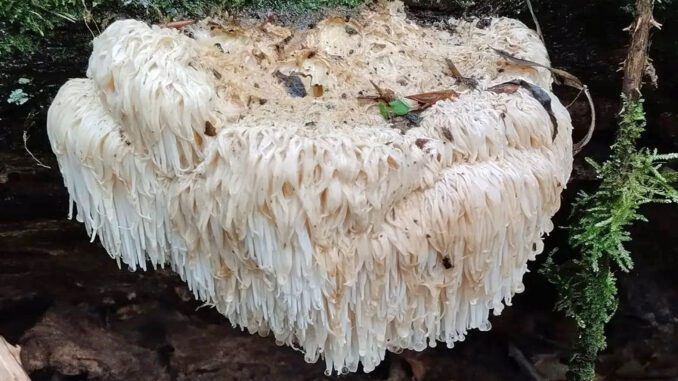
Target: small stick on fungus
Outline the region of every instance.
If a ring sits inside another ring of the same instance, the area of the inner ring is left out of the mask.
[[[378,100],[382,100],[388,103],[394,100],[395,98],[395,94],[393,90],[387,89],[382,89],[371,80],[370,81],[370,82],[375,89],[379,95],[379,97],[375,99]]]
[[[448,67],[450,73],[457,81],[457,82],[462,84],[470,88],[475,89],[478,87],[478,81],[471,77],[464,77],[457,68],[455,64],[451,60],[446,58],[445,60]]]
[[[188,26],[194,23],[196,21],[192,20],[181,20],[177,21],[174,21],[163,24],[160,25],[167,28],[173,28],[180,29],[184,27]]]

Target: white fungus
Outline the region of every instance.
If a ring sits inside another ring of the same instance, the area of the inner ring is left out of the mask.
[[[492,48],[504,50],[515,56],[548,65],[548,54],[536,34],[514,19],[496,18],[483,30],[473,22],[450,20],[451,28],[422,27],[406,19],[400,2],[389,2],[364,10],[350,19],[332,17],[307,30],[293,30],[267,23],[234,23],[210,18],[189,27],[187,33],[131,20],[114,22],[94,42],[86,79],[72,79],[62,87],[49,110],[47,130],[73,204],[93,241],[97,236],[111,257],[135,270],[168,265],[184,279],[197,298],[219,309],[233,324],[261,334],[272,333],[277,342],[301,348],[310,363],[323,356],[328,371],[355,371],[360,363],[368,373],[384,359],[386,350],[423,349],[441,340],[451,347],[471,329],[489,330],[488,313],[498,314],[522,288],[527,263],[543,250],[542,236],[553,229],[551,221],[572,168],[571,120],[566,110],[550,91],[552,79],[549,70],[506,63]],[[431,91],[454,89],[461,94],[455,99],[439,101],[421,114],[421,123],[402,133],[381,116],[376,104],[362,104],[357,97],[376,94],[369,80],[401,97]],[[552,141],[553,123],[544,107],[523,88],[512,94],[487,91],[492,86],[518,78],[544,89],[550,95],[558,133]],[[463,75],[478,80],[478,89],[466,88],[449,75],[446,59],[452,60]],[[302,83],[307,95],[292,97],[285,76]]]

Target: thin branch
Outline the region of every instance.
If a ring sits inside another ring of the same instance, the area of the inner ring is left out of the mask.
[[[539,37],[544,44],[545,41],[538,20],[534,11],[530,0],[526,0],[527,5],[534,22],[535,23],[536,31]]]
[[[45,168],[51,169],[51,167],[41,162],[29,149],[27,145],[28,137],[29,139],[28,131],[24,129],[23,134],[23,142],[25,151],[30,155],[37,164],[38,165]]]
[[[515,360],[523,372],[527,375],[529,375],[532,381],[544,381],[543,379],[536,370],[533,364],[529,362],[525,356],[520,349],[513,344],[509,342],[508,351],[508,355]]]
[[[583,93],[583,89],[580,89],[576,96],[575,97],[565,108],[569,110],[576,102],[580,97]]]
[[[596,112],[594,103],[591,95],[587,86],[583,86],[582,90],[586,96],[587,100],[589,104],[591,115],[591,121],[588,129],[586,134],[582,140],[578,142],[573,145],[573,155],[577,155],[590,141],[594,132],[596,123]]]

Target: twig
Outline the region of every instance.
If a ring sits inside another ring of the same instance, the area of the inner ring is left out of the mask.
[[[526,0],[527,5],[534,22],[535,23],[536,31],[538,35],[542,42],[542,43],[546,43],[545,42],[538,20],[534,11],[530,0]]]
[[[43,163],[28,149],[27,142],[29,137],[28,135],[28,131],[24,129],[23,134],[23,141],[24,147],[26,151],[33,159],[37,164],[38,165],[45,168],[51,169],[51,167]]]
[[[378,94],[380,99],[388,103],[389,102],[393,101],[395,98],[395,93],[390,89],[383,89],[378,86],[374,81],[370,80],[369,80],[373,87],[374,87]]]
[[[161,25],[168,28],[173,28],[180,29],[184,27],[188,26],[194,23],[196,21],[192,20],[178,20],[180,21],[176,21],[168,22]]]
[[[478,86],[478,81],[471,77],[464,77],[457,68],[453,61],[447,58],[445,60],[448,67],[449,72],[457,81],[457,82],[462,84],[472,89],[476,89]]]
[[[575,97],[565,108],[568,109],[580,98],[581,94],[583,94],[583,89],[580,89],[576,96]]]
[[[591,115],[591,121],[587,133],[583,139],[577,143],[573,144],[573,155],[577,155],[590,141],[595,129],[596,121],[596,115],[595,106],[591,95],[587,86],[583,86],[582,90],[587,98],[589,104]]]
[[[538,373],[534,367],[534,365],[529,362],[524,355],[516,346],[509,342],[508,355],[516,361],[523,372],[530,376],[533,381],[544,381],[542,377]]]
[[[93,38],[97,36],[95,34],[89,25],[88,20],[88,19],[92,20],[92,14],[91,12],[88,8],[85,2],[85,0],[82,0],[82,4],[84,9],[82,17],[84,23],[86,27],[91,34]],[[98,34],[102,34],[96,22],[94,22],[95,27],[97,28]]]

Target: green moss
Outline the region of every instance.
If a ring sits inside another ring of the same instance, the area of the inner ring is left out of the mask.
[[[15,52],[27,52],[34,48],[39,40],[44,37],[51,30],[57,26],[67,22],[74,22],[78,14],[78,7],[75,0],[0,0],[0,54],[4,55]]]
[[[580,193],[574,207],[576,219],[571,227],[570,244],[580,255],[558,266],[549,258],[543,271],[549,280],[558,288],[559,298],[556,308],[575,320],[577,331],[568,376],[569,380],[583,381],[593,380],[595,375],[595,363],[598,353],[606,347],[604,328],[616,311],[617,301],[616,271],[629,272],[633,266],[633,260],[625,245],[631,238],[629,227],[635,222],[647,220],[638,212],[641,205],[654,202],[663,203],[678,202],[678,191],[672,187],[678,180],[676,173],[662,168],[664,161],[678,158],[678,154],[660,155],[654,150],[636,148],[636,142],[645,129],[645,117],[643,101],[623,98],[623,109],[620,115],[618,134],[612,148],[612,155],[603,165],[590,161],[602,183],[594,194]]]
[[[244,0],[199,0],[195,1],[181,0],[20,0],[0,0],[0,54],[7,55],[15,53],[26,53],[32,51],[42,44],[50,41],[50,32],[61,26],[79,24],[81,27],[84,23],[103,24],[115,16],[122,15],[145,18],[151,21],[167,18],[202,16],[214,7],[231,7],[240,6]]]

